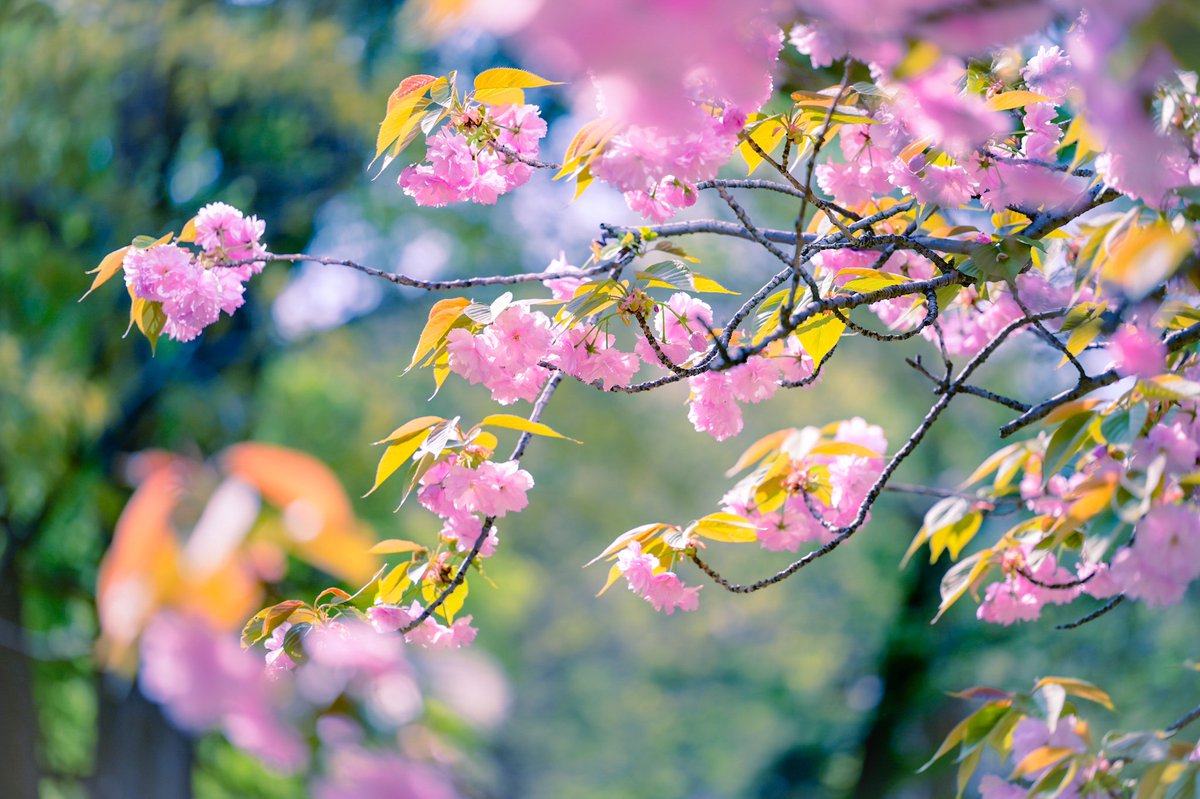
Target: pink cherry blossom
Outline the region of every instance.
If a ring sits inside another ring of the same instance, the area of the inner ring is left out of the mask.
[[[460,795],[449,778],[429,765],[411,761],[391,751],[372,751],[352,746],[338,749],[331,754],[329,772],[317,781],[312,789],[314,799],[344,799],[348,797],[417,797],[421,799],[457,799]]]
[[[986,775],[979,783],[980,799],[1026,799],[1028,792],[1027,788],[1007,782],[994,775]]]
[[[1111,578],[1127,595],[1142,600],[1153,607],[1179,603],[1188,585],[1200,575],[1200,512],[1189,506],[1165,505],[1152,508],[1136,527],[1134,543],[1118,550],[1111,563]]]
[[[539,312],[531,312],[515,303],[501,312],[489,326],[474,334],[464,328],[453,329],[446,335],[450,370],[473,383],[482,383],[491,391],[493,399],[501,404],[509,404],[521,399],[531,401],[536,398],[550,371],[538,364],[548,356],[554,336],[547,317]]]
[[[698,596],[701,586],[687,587],[675,573],[669,571],[654,575],[645,590],[644,597],[657,610],[671,616],[676,609],[687,612],[694,611],[698,608]]]
[[[616,348],[614,337],[604,332],[577,326],[561,333],[552,348],[549,360],[563,371],[589,384],[597,382],[604,388],[628,383],[642,365],[636,354],[621,351]]]
[[[658,339],[660,348],[670,361],[678,365],[683,363],[695,353],[707,351],[708,345],[707,329],[713,324],[712,308],[706,303],[684,292],[678,292],[669,298],[665,307],[657,307],[649,322],[650,329]],[[658,356],[644,339],[640,337],[634,349],[647,364],[662,366]]]
[[[265,643],[265,649],[267,650],[266,661],[269,673],[276,673],[293,669],[296,664],[283,647],[286,634],[293,626],[291,622],[286,622],[274,630],[271,635]]]
[[[254,216],[246,217],[240,210],[224,203],[217,202],[209,204],[200,209],[195,218],[195,243],[208,254],[225,261],[237,261],[266,255],[266,250],[260,242],[265,230],[265,223]],[[264,269],[264,262],[258,261],[230,268],[243,282]]]
[[[1159,375],[1165,371],[1166,346],[1154,331],[1145,327],[1128,324],[1123,326],[1113,337],[1111,344],[1115,367],[1121,375],[1149,378]]]
[[[1022,153],[1026,158],[1037,161],[1054,162],[1057,157],[1056,150],[1062,137],[1062,129],[1053,121],[1057,114],[1055,107],[1049,103],[1034,103],[1026,109],[1023,119],[1026,134],[1022,143]]]
[[[495,149],[488,143],[479,146],[473,145],[466,135],[451,125],[441,129],[427,140],[426,162],[405,168],[397,180],[401,188],[421,206],[441,206],[452,202],[471,201],[483,204],[494,204],[499,196],[528,181],[535,169]],[[483,124],[496,126],[496,144],[531,158],[538,156],[538,141],[546,134],[546,123],[538,116],[537,107],[529,105],[517,106],[509,105],[488,109]]]
[[[1021,73],[1028,87],[1033,91],[1053,99],[1062,98],[1070,88],[1072,79],[1070,60],[1058,46],[1042,45],[1034,56],[1030,58]]]
[[[440,533],[443,538],[454,543],[458,552],[466,552],[473,549],[483,530],[483,520],[474,514],[461,512],[455,512],[447,516]],[[494,523],[490,528],[487,536],[478,551],[478,557],[482,559],[490,558],[494,555],[499,542]]]
[[[697,431],[710,433],[717,441],[723,441],[741,432],[743,423],[742,412],[733,394],[730,375],[720,372],[707,372],[688,379],[692,394],[689,400],[688,418]]]
[[[515,460],[501,463],[486,461],[473,470],[457,464],[450,467],[442,485],[456,508],[481,513],[486,516],[501,517],[512,511],[522,510],[528,503],[526,493],[534,484],[532,476],[520,468]]]
[[[617,565],[620,572],[625,576],[630,590],[640,595],[645,594],[653,579],[655,570],[659,567],[658,558],[647,553],[643,553],[641,543],[635,540],[628,543],[626,547],[618,554]]]
[[[307,759],[307,747],[292,728],[281,720],[272,702],[274,691],[271,680],[261,662],[251,653],[242,650],[236,636],[215,629],[205,620],[164,611],[152,617],[142,638],[140,684],[147,697],[163,705],[165,713],[182,728],[197,732],[220,728],[233,743],[285,771],[293,771],[303,766]]]
[[[574,296],[576,289],[585,282],[585,278],[566,276],[561,278],[544,280],[544,285],[551,290],[554,299],[569,302]],[[564,253],[560,252],[559,256],[550,263],[545,271],[550,272],[562,272],[567,275],[578,270],[578,267],[569,264]]]
[[[855,417],[840,423],[835,436],[835,440],[856,444],[884,456],[887,451],[887,440],[881,427],[877,425],[870,424],[860,417]]]

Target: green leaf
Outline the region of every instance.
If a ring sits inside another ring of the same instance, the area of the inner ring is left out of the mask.
[[[989,281],[1013,281],[1030,259],[1030,246],[1011,236],[996,242],[980,245],[971,250],[970,258],[958,267],[960,272],[979,279]]]
[[[1043,467],[1043,484],[1065,467],[1067,463],[1086,443],[1090,438],[1087,431],[1087,427],[1096,414],[1091,411],[1081,411],[1064,420],[1052,436],[1046,450]]]

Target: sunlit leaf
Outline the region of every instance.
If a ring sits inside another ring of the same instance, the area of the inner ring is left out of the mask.
[[[694,526],[693,532],[697,535],[716,541],[735,543],[743,543],[756,541],[758,537],[757,532],[757,526],[743,517],[728,513],[713,513],[698,520]]]
[[[1004,111],[1019,108],[1036,103],[1049,101],[1051,98],[1034,92],[1022,90],[1014,90],[997,94],[988,99],[986,105],[989,110],[996,111]]]
[[[467,298],[451,298],[437,301],[430,310],[426,324],[421,333],[410,364],[406,370],[411,369],[419,363],[436,348],[470,303]]]
[[[801,345],[815,363],[819,364],[837,343],[845,329],[845,323],[839,319],[830,311],[810,319],[795,330]]]
[[[80,299],[81,301],[106,282],[122,268],[124,258],[130,247],[126,246],[112,252],[105,256],[97,267],[87,273],[96,275],[91,285]]]
[[[528,88],[535,88],[560,84],[523,70],[511,68],[492,68],[479,73],[474,82],[474,97],[477,102],[494,105],[524,104],[524,94],[522,90]]]
[[[523,417],[510,414],[492,414],[481,420],[477,426],[482,428],[489,426],[516,430],[536,435],[567,440],[577,443],[582,443],[577,440],[562,435],[543,423],[531,421]]]
[[[425,551],[425,547],[415,542],[402,539],[386,539],[376,544],[370,548],[369,552],[379,555],[396,554],[419,551]]]

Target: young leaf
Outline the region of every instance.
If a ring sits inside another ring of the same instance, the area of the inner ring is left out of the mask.
[[[131,247],[127,246],[111,252],[105,256],[97,267],[86,274],[97,274],[90,287],[80,299],[81,301],[106,282],[122,268],[124,257]]]
[[[756,525],[741,517],[730,513],[712,513],[698,520],[695,524],[692,531],[696,534],[715,541],[738,543],[754,542],[758,538]]]
[[[511,68],[492,68],[478,74],[474,82],[474,96],[476,101],[490,105],[522,104],[524,100],[523,89],[541,87],[560,84],[523,70]]]
[[[736,463],[725,473],[725,477],[730,477],[778,450],[783,443],[791,434],[795,432],[795,428],[787,428],[770,434],[758,440],[743,452]]]
[[[995,95],[988,100],[986,104],[988,109],[994,111],[1005,111],[1040,102],[1044,102],[1052,99],[1034,92],[1022,90],[1014,90]]]
[[[461,611],[469,592],[468,582],[464,579],[446,598],[434,613],[442,616],[448,624],[453,622],[456,615]],[[424,582],[422,586],[422,596],[427,604],[434,602],[444,589],[444,587],[431,582]]]
[[[581,443],[580,441],[561,435],[548,426],[538,422],[533,422],[523,417],[510,414],[493,414],[484,418],[477,426],[481,428],[487,426],[497,427],[516,430],[542,436],[567,440],[576,443]]]
[[[470,303],[467,298],[452,298],[437,301],[430,310],[427,322],[421,333],[411,361],[406,371],[410,370],[436,348]]]
[[[385,481],[410,459],[425,442],[429,435],[424,428],[415,433],[388,446],[380,460],[373,486],[363,497],[370,496]]]
[[[407,439],[428,428],[446,419],[436,416],[423,416],[412,420],[397,428],[383,440],[377,441],[374,445],[391,444]]]
[[[801,345],[815,363],[819,364],[837,343],[845,329],[845,324],[830,311],[810,319],[795,330]]]
[[[373,554],[385,555],[390,554],[399,554],[408,552],[425,551],[425,547],[415,542],[402,539],[385,539],[371,547],[368,551]]]

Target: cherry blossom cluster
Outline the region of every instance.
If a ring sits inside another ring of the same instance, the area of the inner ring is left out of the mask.
[[[148,302],[159,303],[166,318],[162,331],[171,339],[185,342],[195,339],[205,327],[217,321],[222,311],[230,316],[244,304],[245,283],[265,266],[262,261],[245,261],[267,255],[261,241],[266,223],[253,216],[247,217],[239,210],[224,203],[213,203],[203,207],[194,219],[195,243],[201,252],[197,253],[175,243],[163,243],[143,248],[135,245],[128,250],[123,262],[125,282],[135,297]]]
[[[854,521],[868,492],[882,471],[887,442],[882,428],[856,417],[838,424],[833,441],[860,447],[856,454],[832,455],[813,453],[814,447],[821,437],[820,430],[810,427],[797,432],[783,448],[790,462],[785,479],[787,497],[777,509],[765,511],[754,500],[762,480],[762,474],[752,473],[737,484],[722,500],[722,510],[748,519],[757,529],[757,541],[764,550],[794,552],[808,542],[826,543],[834,537],[830,529],[847,525]]]
[[[706,432],[719,442],[741,433],[744,417],[739,403],[751,404],[765,401],[774,396],[782,381],[794,382],[810,378],[814,371],[814,361],[804,350],[795,336],[790,336],[783,347],[776,348],[778,354],[752,356],[745,363],[721,372],[707,372],[689,379],[690,389],[688,417],[697,431]]]
[[[427,140],[426,162],[405,168],[398,178],[399,187],[420,206],[443,206],[449,203],[470,201],[486,205],[494,204],[500,196],[527,182],[535,168],[517,158],[537,159],[540,140],[546,135],[547,125],[538,114],[538,106],[526,104],[495,106],[475,105],[460,112],[458,116]]]
[[[1200,466],[1200,427],[1189,412],[1155,424],[1144,436],[1138,437],[1126,451],[1100,446],[1080,457],[1073,475],[1053,474],[1043,484],[1042,463],[1038,455],[1027,460],[1019,491],[1028,508],[1051,523],[1065,518],[1081,492],[1099,484],[1126,481],[1136,485],[1150,481],[1146,510],[1133,526],[1128,542],[1116,548],[1108,562],[1081,558],[1074,573],[1058,565],[1052,552],[1035,551],[1030,542],[1006,548],[999,558],[1003,580],[988,585],[977,615],[981,620],[1005,625],[1037,619],[1044,604],[1066,604],[1083,593],[1102,600],[1121,594],[1156,607],[1180,603],[1189,584],[1200,577],[1200,509],[1191,501],[1190,492],[1179,482]]]
[[[141,647],[140,685],[148,697],[161,704],[174,723],[194,733],[220,729],[233,744],[287,774],[319,766],[324,773],[317,779],[314,796],[342,796],[346,786],[371,787],[410,791],[415,795],[451,799],[459,795],[450,778],[440,770],[397,750],[394,733],[417,722],[422,712],[422,687],[398,637],[380,634],[353,616],[304,627],[302,635],[285,649],[284,638],[302,631],[289,622],[276,628],[267,642],[267,670],[252,652],[243,651],[234,637],[199,618],[161,611],[146,630]],[[299,733],[304,728],[315,729],[320,763],[314,763],[313,743]],[[368,739],[383,735],[378,748]]]
[[[852,183],[843,176],[856,168],[865,171],[866,185],[883,190],[883,178],[926,201],[952,205],[978,194],[986,207],[1067,204],[1078,185],[1065,175],[1021,163],[963,157],[990,141],[1011,133],[1009,117],[988,109],[980,97],[955,90],[965,71],[962,57],[1018,35],[1042,30],[1053,14],[1078,18],[1059,44],[1042,43],[1020,71],[1027,88],[1049,99],[1024,111],[1022,154],[1031,161],[1050,160],[1060,136],[1052,106],[1068,103],[1088,109],[1088,119],[1105,151],[1096,165],[1110,186],[1158,208],[1173,204],[1172,189],[1196,183],[1200,167],[1191,138],[1173,122],[1162,128],[1147,118],[1141,107],[1164,85],[1179,85],[1172,62],[1160,52],[1116,55],[1127,43],[1127,28],[1146,11],[1145,4],[1114,5],[1101,13],[1084,14],[1079,6],[1046,3],[1005,10],[963,10],[969,16],[950,14],[938,17],[938,21],[909,19],[913,33],[940,46],[947,55],[933,68],[890,84],[896,100],[878,119],[885,123],[871,138],[883,146],[866,161],[856,160],[857,167],[826,170],[826,186]],[[858,12],[805,3],[810,22],[793,29],[789,41],[817,65],[828,65],[847,54],[871,64],[873,74],[887,86],[888,76],[899,67],[907,52],[895,34],[906,25],[866,28],[857,24]],[[957,163],[938,164],[919,155],[905,163],[895,163],[892,133],[898,125],[916,136],[931,136]],[[893,16],[914,14],[917,4],[908,10],[888,9]]]
[[[655,222],[663,222],[675,215],[678,210],[695,205],[698,195],[695,183],[715,177],[720,167],[728,161],[739,141],[739,136],[746,122],[746,114],[731,105],[701,116],[698,125],[686,134],[677,134],[656,128],[631,125],[612,138],[591,167],[596,177],[621,191],[630,209]]]
[[[642,544],[632,540],[617,557],[617,568],[625,578],[630,591],[643,598],[657,610],[671,616],[675,610],[693,611],[698,608],[700,586],[689,587],[655,555],[642,552]]]

